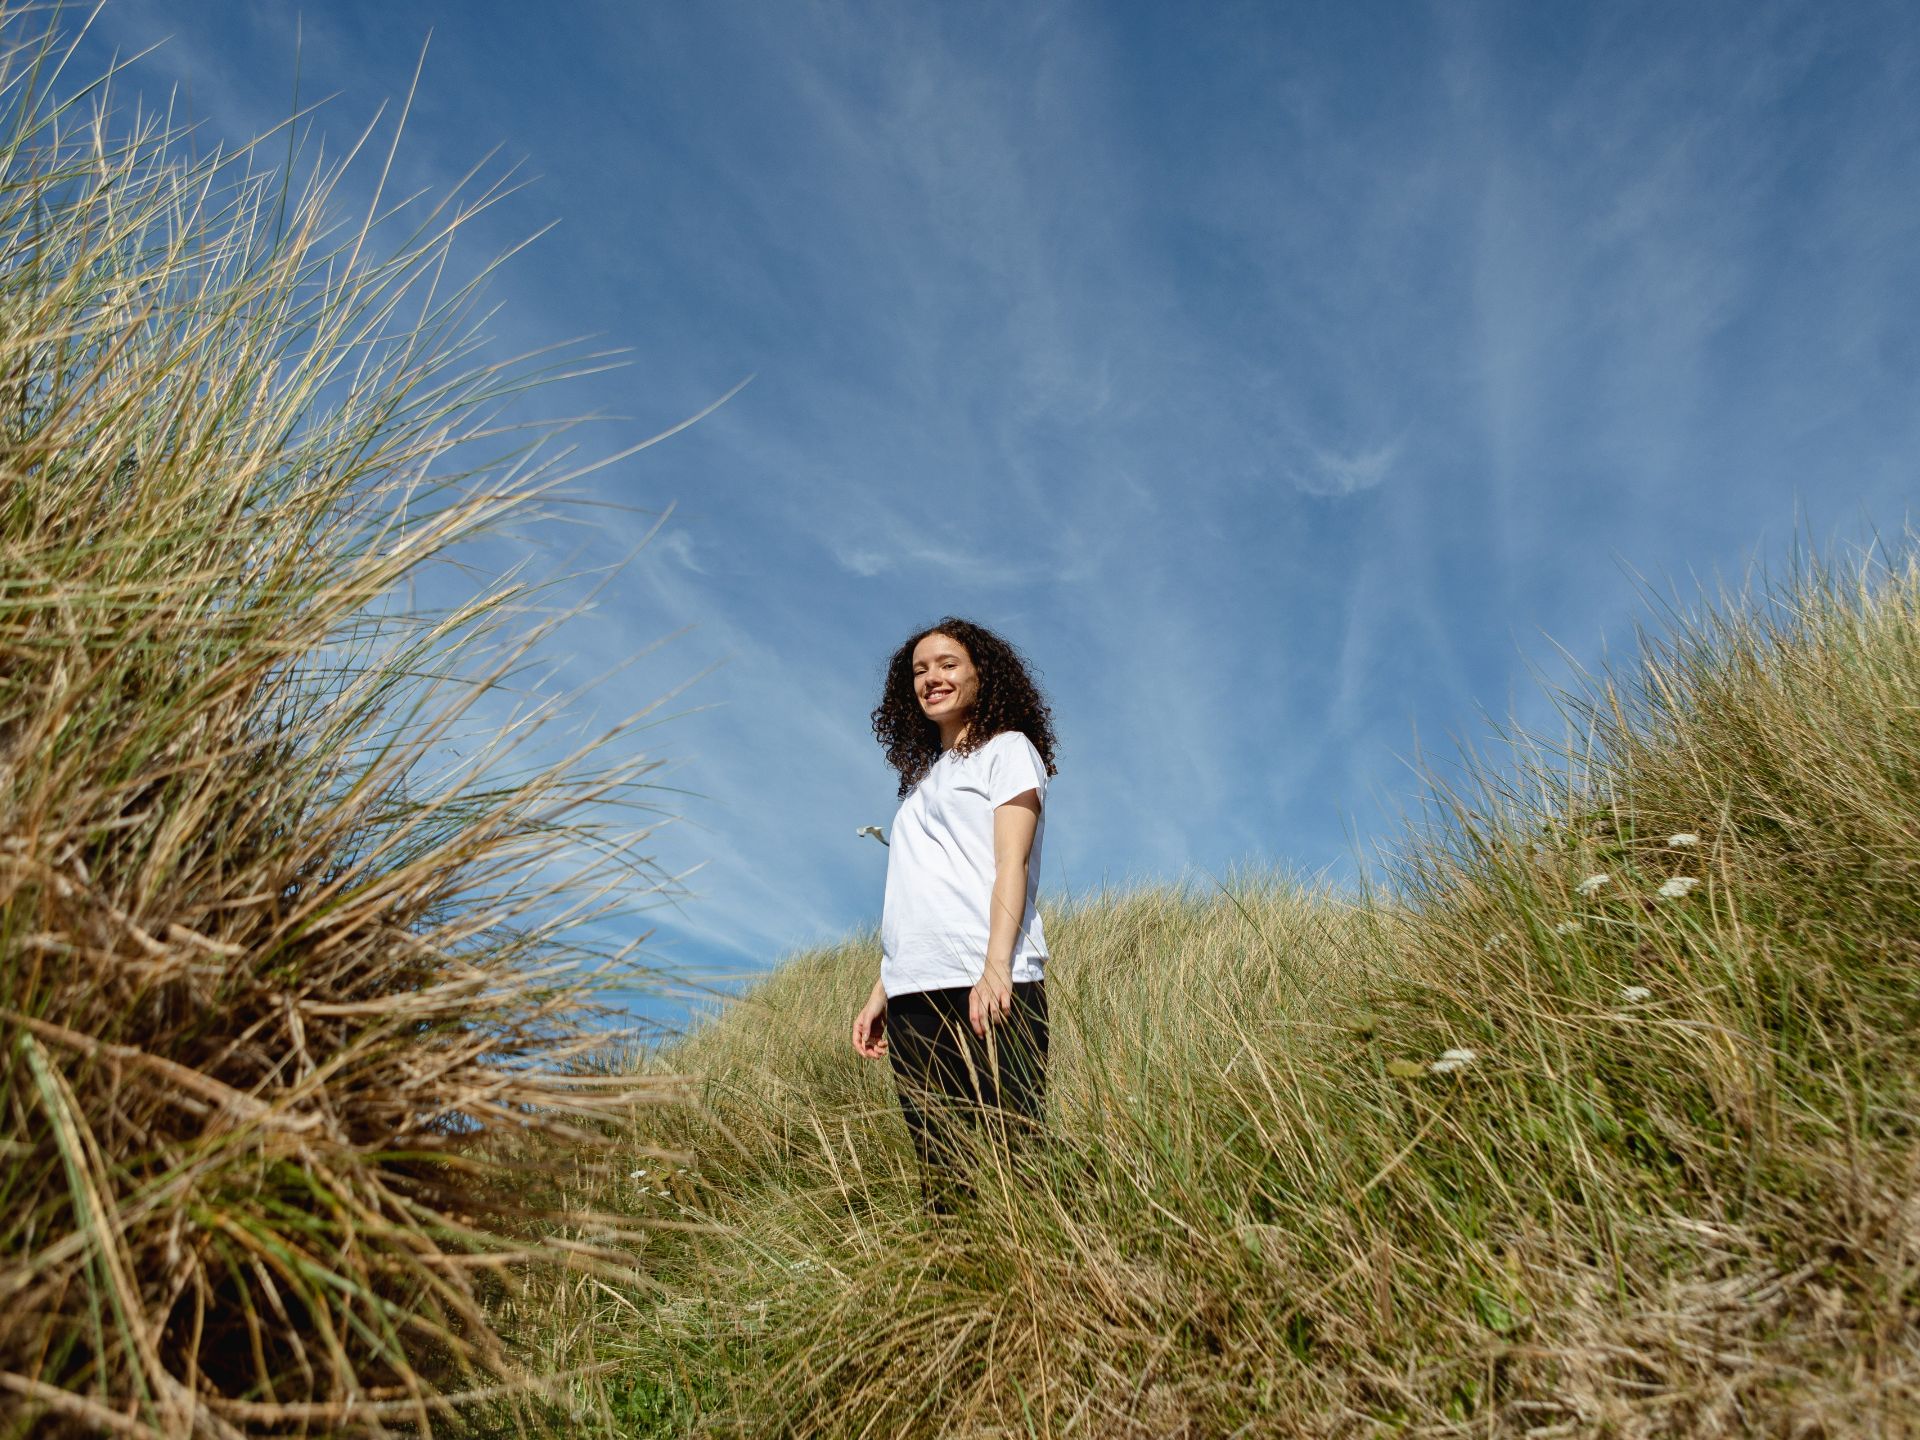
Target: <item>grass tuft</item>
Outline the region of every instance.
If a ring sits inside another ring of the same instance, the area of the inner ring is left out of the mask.
[[[599,1123],[670,1094],[672,1077],[596,1073],[595,996],[634,965],[578,941],[603,895],[666,883],[634,849],[577,817],[588,802],[644,807],[652,761],[586,762],[633,719],[579,750],[500,780],[496,762],[535,727],[524,718],[456,767],[442,748],[476,704],[494,705],[524,652],[558,621],[517,630],[537,588],[510,575],[446,615],[391,604],[399,583],[541,502],[561,480],[542,435],[511,424],[514,397],[553,375],[522,360],[489,363],[473,314],[479,284],[450,281],[453,239],[500,191],[391,206],[378,187],[365,221],[341,223],[333,199],[345,165],[262,167],[259,146],[200,159],[169,115],[115,113],[106,83],[63,89],[63,38],[0,6],[0,1233],[0,1437],[77,1432],[169,1437],[444,1429],[475,1404],[554,1387],[501,1344],[486,1306],[541,1262],[604,1280],[629,1274],[640,1227],[629,1217],[532,1205],[514,1169],[537,1138],[591,1157]],[[570,856],[584,843],[603,857],[583,870]]]

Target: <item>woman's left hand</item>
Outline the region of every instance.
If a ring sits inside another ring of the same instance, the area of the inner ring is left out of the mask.
[[[989,960],[980,981],[970,990],[969,1005],[970,1023],[976,1035],[984,1038],[989,1024],[1001,1024],[1010,1017],[1013,991],[1009,966],[997,966]]]

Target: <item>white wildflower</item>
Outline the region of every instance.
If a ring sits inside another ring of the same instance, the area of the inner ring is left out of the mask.
[[[1652,990],[1643,986],[1634,985],[1620,988],[1619,997],[1623,1003],[1634,1004],[1643,1002],[1651,998]]]
[[[629,1180],[639,1180],[647,1173],[643,1168],[632,1171],[629,1176]]]
[[[1488,939],[1483,947],[1484,952],[1490,953],[1500,948],[1506,944],[1508,937],[1505,932],[1497,932]]]
[[[1697,847],[1700,842],[1700,838],[1697,834],[1689,832],[1679,832],[1668,837],[1666,844],[1669,848],[1690,848]]]
[[[879,825],[867,825],[858,828],[856,832],[856,838],[870,836],[884,845],[889,844]]]
[[[1477,1052],[1466,1048],[1454,1048],[1444,1051],[1440,1057],[1429,1065],[1429,1072],[1437,1074],[1453,1073],[1477,1061]]]
[[[1591,895],[1607,884],[1610,879],[1610,875],[1606,873],[1598,873],[1589,876],[1575,886],[1576,891],[1583,895]]]
[[[1570,919],[1558,923],[1553,928],[1554,934],[1564,936],[1574,933],[1582,929],[1582,923],[1577,919]]]
[[[1675,876],[1666,881],[1658,888],[1658,894],[1667,898],[1680,898],[1686,896],[1700,883],[1698,877],[1684,876]]]

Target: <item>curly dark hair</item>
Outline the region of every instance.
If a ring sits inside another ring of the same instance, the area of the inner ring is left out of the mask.
[[[950,637],[965,649],[978,674],[978,694],[968,717],[967,734],[954,747],[956,755],[971,754],[995,735],[1009,730],[1021,731],[1038,750],[1049,776],[1058,774],[1054,763],[1055,739],[1050,710],[1019,651],[993,631],[958,617],[948,616],[908,637],[894,652],[886,667],[882,702],[872,711],[872,726],[890,765],[901,775],[898,796],[903,799],[941,754],[939,726],[923,713],[915,693],[912,674],[913,654],[918,642],[935,633]]]

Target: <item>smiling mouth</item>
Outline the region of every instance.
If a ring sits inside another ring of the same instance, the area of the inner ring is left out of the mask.
[[[947,698],[952,694],[951,690],[943,690],[936,693],[930,692],[926,697],[926,703],[931,704],[943,699]]]

